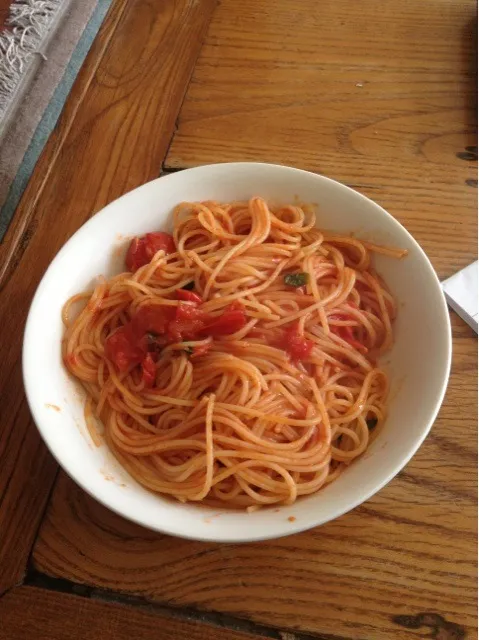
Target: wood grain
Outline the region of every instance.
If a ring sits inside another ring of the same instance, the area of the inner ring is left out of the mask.
[[[166,0],[160,3],[153,0],[116,0],[69,98],[61,118],[43,153],[17,211],[0,255],[3,277],[0,301],[0,324],[2,328],[0,380],[1,413],[0,454],[0,593],[21,579],[31,545],[55,472],[55,466],[32,424],[22,389],[20,356],[23,327],[31,298],[42,275],[56,252],[86,219],[112,199],[158,175],[173,132],[175,121],[215,0]]]
[[[31,636],[38,640],[149,640],[182,640],[187,637],[191,640],[262,640],[263,636],[242,633],[221,628],[199,622],[182,620],[158,614],[152,611],[139,610],[132,606],[103,602],[57,592],[51,592],[38,588],[25,586],[16,589],[4,596],[0,601],[0,632],[2,640],[20,640]]]
[[[60,476],[34,548],[34,566],[39,571],[76,582],[143,596],[149,600],[225,613],[284,628],[372,640],[410,640],[430,632],[420,621],[436,621],[443,635],[434,636],[443,640],[474,636],[476,621],[476,561],[477,520],[476,516],[477,456],[475,429],[477,400],[476,383],[476,345],[470,329],[454,316],[454,361],[447,399],[428,439],[404,471],[376,496],[351,513],[320,528],[280,540],[246,545],[225,545],[198,543],[162,536],[129,523],[105,509],[81,491],[64,474]]]
[[[405,0],[397,4],[373,0],[334,2],[276,0],[273,11],[270,0],[223,0],[216,11],[190,85],[166,163],[166,168],[183,168],[206,163],[246,160],[281,163],[319,172],[353,186],[383,205],[413,233],[431,257],[442,278],[475,259],[477,231],[476,200],[477,196],[476,97],[477,58],[476,0],[429,1]]]

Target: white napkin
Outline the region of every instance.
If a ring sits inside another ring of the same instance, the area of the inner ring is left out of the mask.
[[[474,329],[477,334],[478,330],[478,260],[441,283],[448,303],[454,311]]]

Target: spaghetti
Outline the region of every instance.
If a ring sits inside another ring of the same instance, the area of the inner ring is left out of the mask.
[[[68,370],[83,384],[87,394],[87,406],[103,423],[106,442],[123,466],[142,486],[177,499],[251,510],[276,503],[291,504],[301,495],[311,494],[333,480],[364,451],[386,417],[388,377],[376,364],[378,356],[391,346],[395,301],[371,265],[371,252],[399,258],[407,252],[373,245],[351,237],[326,234],[316,228],[313,210],[306,206],[270,206],[258,196],[248,202],[220,203],[182,203],[174,211],[174,234],[152,233],[132,240],[126,259],[129,271],[98,283],[93,291],[74,296],[64,305],[63,359]],[[76,302],[84,305],[73,320]]]

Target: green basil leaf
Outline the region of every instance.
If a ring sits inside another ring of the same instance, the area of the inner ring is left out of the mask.
[[[307,284],[309,280],[309,274],[304,272],[298,273],[292,273],[284,275],[284,283],[289,286],[297,288],[303,286]]]

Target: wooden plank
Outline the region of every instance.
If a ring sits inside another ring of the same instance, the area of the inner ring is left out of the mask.
[[[165,168],[183,168],[206,163],[245,160],[283,163],[318,172],[356,187],[385,207],[413,233],[431,257],[440,275],[446,277],[475,259],[477,231],[476,201],[477,193],[476,81],[477,37],[475,0],[428,1],[413,0],[391,3],[374,0],[331,2],[277,0],[272,11],[271,0],[223,0],[217,9],[187,93]]]
[[[0,255],[0,264],[4,268],[0,304],[0,324],[2,328],[0,382],[1,411],[0,458],[0,567],[0,593],[20,580],[55,471],[55,466],[41,443],[26,406],[21,381],[20,355],[23,325],[32,296],[44,271],[55,254],[73,232],[94,212],[119,195],[158,175],[174,128],[175,121],[215,0],[165,0],[161,3],[151,0],[116,0],[108,19],[69,98],[61,119],[47,145],[16,213],[15,222]]]
[[[0,633],[3,640],[17,640],[31,636],[38,640],[109,640],[180,640],[186,638],[193,640],[262,640],[263,636],[243,633],[195,621],[191,621],[160,615],[153,611],[140,610],[135,607],[89,599],[77,596],[32,587],[22,586],[5,595],[0,601]]]
[[[476,382],[476,342],[470,329],[454,315],[454,361],[447,399],[428,439],[404,471],[376,496],[356,510],[320,528],[280,540],[246,545],[219,545],[180,540],[150,532],[122,519],[95,502],[61,473],[35,545],[33,557],[35,569],[55,577],[137,595],[163,603],[225,613],[284,628],[372,640],[408,640],[416,636],[412,629],[421,627],[418,637],[431,631],[420,622],[436,625],[437,638],[473,637],[476,624],[477,451],[475,432],[477,399]]]

